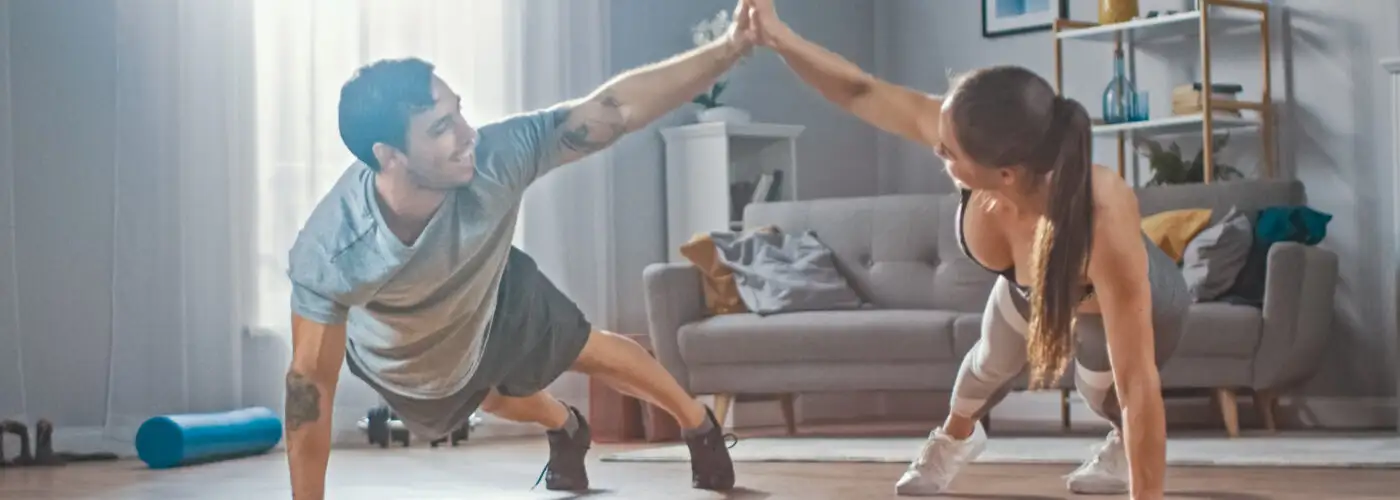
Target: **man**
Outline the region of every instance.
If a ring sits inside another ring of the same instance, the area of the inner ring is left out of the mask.
[[[667,410],[682,424],[691,454],[693,487],[716,490],[733,488],[734,468],[713,412],[690,396],[648,352],[627,338],[593,328],[580,310],[542,275],[530,257],[511,246],[518,206],[528,185],[553,169],[608,147],[625,134],[641,128],[700,93],[752,48],[746,13],[738,12],[739,21],[722,39],[673,58],[617,76],[586,97],[474,128],[462,118],[458,95],[433,73],[433,66],[417,59],[381,61],[360,69],[341,89],[339,123],[343,142],[358,159],[313,212],[291,250],[289,276],[293,284],[293,357],[286,379],[286,432],[292,488],[297,499],[322,498],[330,448],[332,402],[342,364],[380,393],[411,431],[430,439],[446,435],[478,408],[510,420],[545,425],[551,449],[544,482],[550,490],[584,490],[590,486],[583,462],[592,437],[582,413],[542,391],[565,370],[579,371]]]

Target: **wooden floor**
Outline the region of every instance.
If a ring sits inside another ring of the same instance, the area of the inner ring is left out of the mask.
[[[893,483],[904,468],[898,464],[737,464],[739,489],[727,495],[690,489],[687,464],[602,463],[596,458],[628,446],[596,445],[589,471],[595,491],[578,496],[531,489],[547,456],[547,445],[539,438],[472,442],[457,448],[433,449],[420,445],[407,449],[349,448],[333,452],[327,499],[402,499],[631,498],[672,500],[695,499],[842,499],[893,498]],[[263,456],[172,470],[152,471],[136,460],[45,469],[0,469],[0,499],[289,499],[285,457],[280,452]],[[1394,499],[1400,496],[1400,470],[1341,470],[1173,468],[1169,472],[1169,498],[1236,500],[1273,499],[1340,500],[1347,499]],[[1069,468],[1058,466],[1009,466],[973,465],[954,483],[955,494],[943,498],[1013,499],[1022,500],[1081,498],[1067,493],[1060,478]]]

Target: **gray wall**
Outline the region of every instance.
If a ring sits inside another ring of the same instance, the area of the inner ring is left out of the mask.
[[[1393,218],[1391,145],[1393,133],[1389,124],[1390,92],[1377,60],[1400,55],[1396,26],[1400,24],[1400,4],[1390,0],[1289,0],[1271,2],[1286,12],[1274,18],[1273,94],[1280,111],[1280,164],[1305,182],[1312,207],[1335,215],[1324,244],[1341,256],[1341,282],[1337,304],[1338,324],[1322,371],[1303,392],[1317,396],[1390,396],[1395,394],[1395,326],[1387,314],[1388,285],[1379,270],[1388,269],[1386,259],[1398,223]],[[948,74],[993,64],[1025,65],[1050,79],[1053,75],[1052,45],[1046,32],[986,40],[980,33],[980,2],[937,2],[910,0],[885,0],[876,3],[882,46],[880,74],[896,82],[932,92],[946,91]],[[935,158],[921,147],[881,138],[882,192],[941,192],[949,189]],[[1100,95],[1111,74],[1111,45],[1065,44],[1065,83],[1067,95],[1081,100],[1092,113],[1100,111]],[[1149,87],[1153,115],[1170,110],[1169,87],[1197,78],[1199,62],[1189,41],[1175,49],[1139,53],[1138,81],[1164,81]],[[1261,85],[1258,32],[1239,36],[1217,37],[1213,46],[1213,72],[1217,81],[1240,82],[1255,97]],[[1221,160],[1249,170],[1257,166],[1259,145],[1251,134],[1237,134]],[[1071,0],[1071,19],[1095,20],[1096,0]],[[1115,141],[1099,140],[1095,147],[1096,162],[1116,165]],[[1141,10],[1181,9],[1187,3],[1179,0],[1141,0]],[[1185,150],[1197,149],[1200,142],[1181,141]]]

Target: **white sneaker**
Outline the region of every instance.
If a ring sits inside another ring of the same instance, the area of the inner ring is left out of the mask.
[[[1094,449],[1095,454],[1077,469],[1064,477],[1069,491],[1078,494],[1127,494],[1129,489],[1129,474],[1124,445],[1119,432],[1115,429],[1109,433],[1105,442]]]
[[[919,496],[929,496],[941,494],[946,491],[951,481],[963,466],[974,460],[984,451],[987,437],[981,423],[977,422],[973,432],[967,439],[957,440],[944,433],[940,427],[932,431],[917,457],[896,484],[896,495]]]

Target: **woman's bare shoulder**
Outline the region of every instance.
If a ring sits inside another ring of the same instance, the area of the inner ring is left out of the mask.
[[[1138,217],[1140,208],[1138,203],[1136,190],[1115,170],[1095,163],[1091,179],[1092,193],[1096,210],[1101,213],[1105,211],[1117,212],[1122,211],[1130,212],[1133,217]]]

